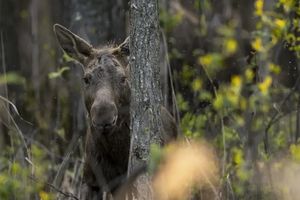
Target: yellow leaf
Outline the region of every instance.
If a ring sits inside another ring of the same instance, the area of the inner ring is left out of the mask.
[[[280,66],[276,65],[277,64],[270,63],[269,65],[269,69],[272,73],[277,74],[278,74],[282,71],[281,70]]]
[[[44,191],[40,191],[39,194],[41,200],[50,200],[50,195]]]
[[[263,51],[264,50],[261,38],[255,38],[255,39],[251,44],[253,48],[257,51]]]
[[[232,106],[237,106],[238,105],[239,95],[233,91],[232,92],[228,92],[226,96],[228,101],[230,102]]]
[[[215,98],[215,99],[213,103],[213,106],[217,109],[219,109],[223,107],[223,97],[219,95]]]
[[[240,149],[234,148],[233,151],[233,155],[234,153],[233,157],[233,161],[238,165],[240,165],[244,163],[243,154],[243,153]]]
[[[199,90],[202,88],[202,81],[199,79],[195,79],[192,84],[192,87],[194,91],[198,91]]]
[[[298,145],[292,144],[290,147],[290,151],[293,157],[293,159],[297,160],[295,161],[300,161],[300,146]]]
[[[201,65],[206,66],[212,64],[213,59],[212,55],[209,54],[201,57],[200,56],[200,60],[199,60]]]
[[[247,69],[245,72],[246,79],[249,81],[252,81],[254,77],[254,73],[251,69]]]
[[[236,87],[240,87],[242,82],[241,77],[237,75],[236,75],[234,76],[233,76],[231,80],[231,84]]]
[[[285,10],[285,11],[289,12],[292,8],[294,6],[295,0],[280,0],[279,2],[282,4]]]
[[[240,103],[240,107],[242,110],[246,110],[247,106],[247,101],[243,98],[241,98]]]
[[[256,0],[255,3],[255,14],[259,16],[262,16],[263,12],[264,1],[262,0]]]
[[[275,22],[274,22],[279,29],[284,29],[286,26],[286,21],[281,19],[275,19]]]
[[[262,94],[266,95],[270,86],[271,86],[272,80],[271,76],[267,76],[264,81],[258,84],[258,87]]]
[[[224,45],[225,51],[226,53],[231,54],[235,53],[237,48],[237,44],[236,40],[232,39],[228,39],[224,41]]]

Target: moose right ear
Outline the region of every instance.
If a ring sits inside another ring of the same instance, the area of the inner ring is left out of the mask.
[[[93,51],[93,47],[87,42],[66,28],[56,23],[53,27],[56,36],[59,43],[62,48],[69,56],[78,61],[82,63],[83,63],[86,58],[91,55]]]
[[[120,51],[118,52],[125,56],[129,56],[130,52],[129,47],[130,39],[128,36],[123,43],[119,45],[117,49]]]

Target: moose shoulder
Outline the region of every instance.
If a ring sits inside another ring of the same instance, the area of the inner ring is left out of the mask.
[[[130,86],[129,67],[127,57],[129,54],[129,39],[126,39],[121,45],[114,47],[108,47],[99,49],[95,48],[90,44],[63,26],[56,24],[54,30],[59,43],[62,48],[68,55],[82,64],[84,73],[83,78],[85,85],[84,90],[86,107],[89,113],[89,130],[87,134],[85,147],[86,155],[84,173],[84,179],[91,191],[95,191],[100,194],[104,191],[109,191],[113,192],[118,186],[117,180],[126,175],[128,163],[130,143],[130,132],[129,128],[130,118],[129,108],[130,102]],[[163,106],[161,112],[163,128],[163,132],[162,136],[165,143],[177,136],[177,127],[174,119]]]

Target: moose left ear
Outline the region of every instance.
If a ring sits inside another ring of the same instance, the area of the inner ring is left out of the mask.
[[[85,59],[91,55],[94,50],[92,46],[86,41],[75,34],[73,33],[69,30],[61,25],[57,24],[55,24],[53,28],[58,41],[63,50],[71,57],[82,63],[83,63]]]
[[[130,38],[128,36],[123,43],[118,46],[119,52],[120,53],[125,56],[129,56],[130,52],[129,47]]]

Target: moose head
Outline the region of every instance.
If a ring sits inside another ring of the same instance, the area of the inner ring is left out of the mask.
[[[129,112],[130,92],[128,76],[128,62],[127,58],[129,55],[129,37],[121,45],[114,47],[107,47],[99,49],[94,47],[86,41],[61,25],[55,24],[54,27],[54,31],[60,45],[65,52],[68,55],[82,64],[84,73],[83,77],[84,85],[85,100],[86,106],[89,112],[91,125],[93,128],[102,133],[110,132],[118,123],[119,119],[129,118]]]

